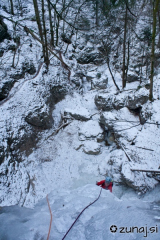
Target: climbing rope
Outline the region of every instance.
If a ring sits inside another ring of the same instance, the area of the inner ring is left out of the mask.
[[[63,240],[65,239],[67,235],[70,231],[78,219],[81,215],[86,209],[97,201],[100,197],[102,190],[102,188],[101,188],[98,198],[84,208],[77,217],[71,226],[66,233],[62,239]]]
[[[51,229],[52,221],[52,214],[49,202],[48,198],[48,194],[46,197],[49,209],[51,218],[50,219],[50,224],[48,233],[47,240],[49,240],[50,233]]]

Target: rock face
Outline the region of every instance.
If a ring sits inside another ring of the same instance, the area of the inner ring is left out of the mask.
[[[32,61],[28,62],[24,62],[22,66],[22,72],[24,73],[28,73],[28,74],[32,75],[36,73],[36,69]]]
[[[54,121],[52,115],[52,111],[56,103],[64,98],[68,91],[67,84],[52,84],[50,87],[49,84],[45,85],[43,79],[39,79],[39,84],[33,84],[34,80],[32,81],[28,81],[22,86],[21,91],[17,91],[16,100],[13,99],[6,104],[7,108],[5,111],[7,112],[6,117],[9,116],[6,120],[4,119],[3,123],[4,129],[1,126],[0,131],[1,142],[0,147],[0,165],[6,160],[12,162],[21,162],[23,159],[22,155],[24,151],[26,155],[31,153],[36,145],[38,141],[39,132],[42,130],[51,128]],[[12,114],[15,114],[14,119],[10,116],[10,109],[12,109]],[[11,108],[14,103],[14,109]],[[26,87],[28,91],[26,93]],[[7,125],[5,124],[7,120]],[[5,109],[5,102],[4,107]]]
[[[53,121],[52,116],[50,112],[50,110],[47,105],[41,105],[43,106],[39,106],[35,107],[33,111],[29,111],[29,112],[25,118],[25,121],[30,124],[34,126],[44,128],[42,129],[47,129],[52,127],[52,125]]]
[[[0,101],[4,100],[3,99],[7,98],[7,97],[15,82],[15,80],[10,80],[9,82],[9,80],[3,83],[2,81],[0,88]]]
[[[103,63],[104,62],[104,58],[102,54],[101,53],[96,51],[92,48],[84,48],[80,56],[77,57],[77,62],[80,64],[88,64],[92,63],[98,65]]]
[[[66,116],[70,116],[77,120],[84,121],[86,121],[90,119],[90,114],[88,110],[86,108],[80,107],[81,108],[73,109],[65,109],[64,114]]]
[[[50,92],[48,93],[47,100],[47,104],[50,106],[52,106],[60,101],[65,97],[68,92],[68,84],[64,83],[64,84],[59,83],[61,84],[55,84],[50,87]]]
[[[126,107],[132,110],[136,109],[140,107],[148,101],[148,92],[147,90],[142,88],[138,91],[134,92],[130,92],[127,96],[122,93],[124,92],[117,94],[119,95],[115,95],[107,93],[101,93],[95,96],[95,103],[98,109],[101,110],[106,111],[110,111],[114,109],[118,110],[124,107]]]
[[[92,89],[98,89],[96,90],[106,89],[107,87],[108,82],[108,78],[103,79],[99,78],[100,79],[93,79],[92,82]]]
[[[16,70],[14,74],[10,74],[6,72],[2,74],[2,76],[0,78],[1,83],[0,84],[0,101],[1,101],[8,97],[10,91],[14,85],[16,81],[24,78],[26,73],[33,75],[35,72],[36,74],[36,69],[33,63],[31,62],[26,62],[22,64],[22,68],[18,70]],[[6,79],[8,80],[5,80]]]
[[[108,94],[108,95],[103,93],[101,94],[96,95],[95,99],[95,103],[98,109],[100,110],[107,111],[111,111],[113,108],[113,95]]]
[[[134,93],[136,94],[132,95],[128,95],[126,103],[126,107],[128,107],[130,109],[135,109],[141,106],[147,102],[148,100],[148,91],[145,89],[142,88],[138,91]]]

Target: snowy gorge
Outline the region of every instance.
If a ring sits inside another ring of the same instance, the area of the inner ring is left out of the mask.
[[[122,87],[121,73],[122,57],[122,47],[116,39],[117,32],[121,27],[121,23],[116,19],[111,51],[110,64],[112,68],[116,82],[120,90],[115,87],[111,74],[107,65],[101,39],[109,39],[110,32],[105,27],[106,19],[102,15],[99,28],[95,27],[94,1],[87,1],[83,6],[82,1],[75,1],[70,7],[66,19],[70,22],[80,6],[82,7],[81,19],[84,30],[75,32],[72,37],[72,43],[67,45],[60,37],[59,45],[54,48],[55,54],[62,52],[63,60],[71,68],[71,75],[69,80],[68,72],[57,58],[50,54],[50,63],[47,69],[43,61],[41,45],[20,27],[8,19],[19,21],[37,33],[37,25],[32,1],[21,1],[24,12],[22,17],[17,6],[13,17],[9,12],[9,3],[2,0],[0,4],[0,15],[7,26],[10,38],[7,37],[0,42],[0,223],[0,240],[38,240],[47,239],[48,230],[50,221],[50,214],[46,198],[48,196],[53,218],[50,239],[62,239],[65,234],[78,215],[86,206],[97,198],[101,189],[94,183],[103,179],[107,176],[111,176],[114,182],[113,193],[103,190],[99,199],[85,211],[70,231],[66,239],[95,240],[114,239],[118,240],[147,239],[159,240],[160,228],[160,175],[150,172],[131,171],[131,169],[159,170],[160,166],[160,79],[159,64],[156,68],[154,79],[154,102],[149,101],[149,92],[148,88],[149,80],[148,66],[144,64],[140,72],[138,63],[142,52],[147,55],[149,51],[145,43],[139,42],[134,34],[131,38],[130,48],[130,67],[128,71],[128,81],[124,90]],[[145,6],[135,23],[136,35],[149,21]],[[14,50],[17,45],[15,38],[20,38],[21,43],[14,55]],[[60,12],[62,6],[61,0],[57,4],[57,8]],[[66,31],[69,35],[71,29],[65,22]],[[60,20],[59,35],[64,26]],[[142,0],[138,2],[135,8],[139,9]],[[111,232],[111,226],[115,231],[115,225],[119,229],[115,232]],[[13,67],[13,56],[17,67]],[[46,16],[46,23],[49,29],[49,22]],[[114,9],[112,18],[117,13]],[[160,49],[156,48],[157,57]],[[119,232],[124,227],[123,233]]]

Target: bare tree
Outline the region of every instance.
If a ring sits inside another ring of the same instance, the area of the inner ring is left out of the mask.
[[[151,58],[151,68],[150,83],[150,87],[149,100],[152,101],[153,99],[153,83],[154,71],[154,67],[155,51],[155,45],[156,29],[156,14],[157,14],[160,1],[160,0],[155,0],[153,3],[153,23],[152,38],[152,43]]]
[[[44,61],[47,65],[48,67],[49,63],[48,48],[47,35],[45,21],[45,11],[44,4],[44,0],[41,0],[42,12],[42,18],[43,28],[44,42],[45,52]]]
[[[48,56],[45,55],[49,52],[45,50],[47,49],[46,47],[46,43],[44,39],[45,38],[44,35],[46,30],[44,29],[44,34],[43,31],[42,24],[41,22],[39,10],[37,0],[33,0],[34,8],[35,12],[36,20],[38,27],[40,38],[42,43],[42,47],[43,53],[44,61],[47,61],[48,60]],[[42,12],[42,16],[44,19],[44,15]],[[42,8],[43,9],[43,5]],[[41,11],[43,12],[43,10]],[[43,26],[44,27],[44,23]]]
[[[51,46],[55,47],[54,46],[54,33],[52,19],[51,7],[50,2],[51,1],[47,0],[48,6],[49,17],[50,27],[51,43]]]
[[[14,14],[14,9],[13,2],[14,1],[10,0],[11,13],[13,16]]]
[[[125,88],[126,86],[126,66],[125,62],[126,54],[126,41],[127,25],[127,18],[128,12],[127,5],[126,3],[125,16],[124,27],[124,31],[123,46],[123,60],[122,75],[122,87]]]

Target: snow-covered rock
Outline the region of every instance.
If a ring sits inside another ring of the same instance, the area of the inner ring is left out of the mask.
[[[64,116],[70,115],[72,117],[77,120],[84,121],[86,121],[90,119],[91,117],[89,112],[86,108],[82,107],[78,107],[78,108],[71,109],[67,109],[67,107],[64,111]]]
[[[111,111],[113,108],[113,97],[115,97],[111,94],[105,93],[101,93],[97,95],[96,95],[95,99],[95,103],[98,109],[100,110],[107,111]]]
[[[93,88],[101,90],[102,89],[106,89],[107,87],[108,81],[107,77],[106,79],[104,78],[105,79],[98,78],[100,79],[93,79],[92,82],[92,89],[95,89]]]
[[[100,144],[94,141],[85,141],[84,145],[83,150],[86,154],[94,155],[98,155],[100,152],[100,148],[101,150]]]
[[[100,126],[98,122],[93,120],[91,120],[87,121],[85,124],[84,122],[82,126],[81,124],[81,127],[79,131],[79,140],[84,141],[82,140],[89,139],[93,139],[91,138],[95,139],[98,138],[98,140],[100,136],[103,132],[103,130]]]
[[[41,127],[45,129],[53,127],[52,126],[53,121],[52,117],[51,112],[48,106],[46,105],[38,105],[40,106],[35,106],[33,110],[28,112],[26,115],[25,120],[28,123],[32,125],[37,127]]]
[[[100,109],[104,111],[110,111],[113,109],[119,110],[120,109],[124,107],[128,107],[130,109],[136,109],[139,107],[140,107],[148,101],[148,90],[144,89],[146,88],[142,88],[139,90],[134,92],[132,91],[127,92],[129,93],[124,94],[124,92],[116,94],[110,93],[100,93],[96,95],[95,99],[95,103],[98,109]]]
[[[130,83],[137,81],[139,81],[139,76],[136,75],[132,73],[131,75],[131,73],[127,75],[127,82]]]
[[[149,94],[148,90],[144,88],[140,88],[140,90],[136,91],[135,94],[128,95],[126,103],[126,107],[128,107],[130,109],[135,109],[141,106],[147,102],[149,98]]]
[[[103,55],[98,52],[94,51],[93,52],[89,50],[88,52],[86,49],[83,49],[82,53],[81,54],[77,59],[77,62],[80,64],[87,64],[92,63],[96,65],[101,64],[105,61],[104,60]]]

